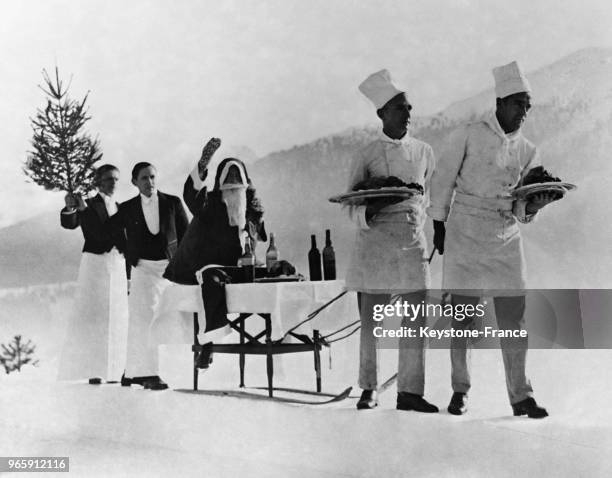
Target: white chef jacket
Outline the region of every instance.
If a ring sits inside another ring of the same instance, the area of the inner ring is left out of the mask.
[[[447,221],[443,273],[443,288],[459,293],[477,296],[492,290],[494,295],[519,295],[524,293],[526,278],[525,263],[521,237],[517,222],[529,222],[535,217],[525,213],[526,200],[514,201],[511,192],[521,184],[526,174],[534,167],[540,165],[538,153],[534,145],[524,137],[520,131],[506,136],[493,113],[489,113],[484,119],[464,125],[453,132],[441,155],[440,160],[431,180],[430,205],[426,211],[434,220]]]
[[[388,137],[381,130],[375,140],[357,153],[350,176],[348,190],[352,191],[356,184],[364,179],[377,176],[395,176],[407,183],[417,183],[425,188],[425,196],[417,196],[385,208],[367,224],[365,220],[365,206],[349,208],[349,213],[356,221],[359,226],[346,277],[346,286],[350,290],[372,293],[404,293],[428,288],[430,279],[426,253],[427,248],[423,229],[429,181],[435,166],[433,150],[428,144],[408,136],[396,141]]]

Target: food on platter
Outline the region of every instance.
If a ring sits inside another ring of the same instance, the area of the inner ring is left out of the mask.
[[[328,201],[348,205],[354,206],[363,205],[369,205],[371,201],[383,199],[390,204],[398,203],[416,196],[422,196],[424,192],[423,187],[417,183],[407,183],[394,176],[382,177],[384,176],[378,176],[365,179],[355,184],[353,191],[331,197]]]
[[[533,184],[537,184],[555,182],[561,182],[561,179],[552,175],[541,166],[539,166],[530,170],[525,177],[521,186],[525,186]]]
[[[395,176],[377,176],[375,177],[368,178],[359,182],[353,187],[353,191],[357,191],[374,190],[384,188],[407,188],[417,190],[421,194],[423,194],[423,187],[417,183],[406,183],[397,177]]]

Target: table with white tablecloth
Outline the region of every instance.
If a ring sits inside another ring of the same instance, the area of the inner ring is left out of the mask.
[[[306,319],[308,315],[341,294],[345,289],[343,280],[328,281],[309,281],[226,284],[226,301],[230,323],[239,336],[239,343],[227,343],[230,326],[204,334],[194,335],[194,320],[199,321],[199,331],[205,330],[205,319],[200,286],[187,286],[175,284],[167,288],[161,300],[160,311],[151,329],[151,340],[155,343],[193,343],[194,357],[201,343],[214,342],[213,351],[217,353],[235,353],[240,355],[241,385],[243,385],[244,354],[256,354],[267,355],[269,393],[272,394],[272,356],[277,354],[308,351],[314,351],[316,364],[321,344],[319,331],[328,332],[337,330],[358,319],[355,293],[349,292],[325,308],[312,320],[295,327]],[[317,388],[320,389],[320,369],[317,365]],[[197,371],[194,367],[194,388],[197,388]]]

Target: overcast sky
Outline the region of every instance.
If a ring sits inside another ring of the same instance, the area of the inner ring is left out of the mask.
[[[182,1],[90,1],[1,1],[0,6],[0,128],[0,226],[14,215],[17,200],[33,211],[50,193],[23,185],[24,177],[20,170],[31,135],[28,119],[43,102],[43,93],[35,86],[42,81],[41,70],[58,64],[64,76],[73,75],[72,94],[77,97],[90,89],[90,131],[100,136],[106,160],[125,165],[181,151],[197,156],[204,139],[215,135],[252,148],[259,156],[375,120],[372,109],[355,87],[371,72],[388,67],[398,83],[406,87],[416,115],[430,114],[492,85],[491,67],[517,59],[527,71],[539,68],[581,48],[592,46],[612,46],[612,5],[606,0],[562,1],[558,0],[356,1],[341,0]]]

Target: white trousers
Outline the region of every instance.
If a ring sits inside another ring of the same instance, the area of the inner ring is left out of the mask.
[[[153,261],[140,259],[137,266],[132,268],[129,301],[129,309],[128,346],[127,353],[126,377],[132,378],[137,377],[158,375],[158,359],[157,346],[150,341],[150,328],[155,319],[159,309],[160,299],[164,291],[171,283],[162,276],[168,264],[168,260]]]
[[[379,361],[379,351],[377,345],[377,339],[374,334],[374,328],[377,324],[373,319],[373,306],[378,305],[383,305],[391,304],[392,294],[378,294],[360,293],[360,316],[361,320],[360,339],[360,353],[359,386],[365,390],[374,390],[378,389]],[[399,353],[398,358],[398,378],[397,391],[423,395],[425,387],[425,338],[417,336],[413,338],[408,337],[400,338],[398,344]],[[426,291],[400,295],[402,301],[417,304],[426,299]],[[404,316],[401,327],[409,327],[414,329],[425,325],[425,319],[421,314],[414,323]]]

